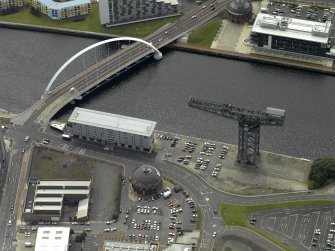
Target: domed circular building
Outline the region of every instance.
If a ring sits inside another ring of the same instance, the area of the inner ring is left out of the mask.
[[[150,195],[158,193],[158,191],[160,191],[162,187],[162,178],[159,170],[156,168],[152,166],[147,165],[143,165],[134,170],[132,176],[132,187],[137,194],[146,195]]]
[[[234,0],[229,4],[227,9],[228,11],[228,20],[234,23],[238,23],[240,24],[248,22],[251,19],[252,15],[252,7],[251,3],[250,3],[245,0]]]

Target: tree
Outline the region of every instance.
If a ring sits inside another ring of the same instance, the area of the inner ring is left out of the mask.
[[[328,185],[334,181],[335,179],[335,159],[329,158],[319,158],[314,160],[312,164],[311,169],[309,176],[309,180],[313,182],[313,188],[319,188]]]

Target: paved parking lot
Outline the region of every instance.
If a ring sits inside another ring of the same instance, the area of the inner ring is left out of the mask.
[[[123,212],[120,216],[121,219],[127,219],[127,221],[122,220],[123,229],[125,229],[124,238],[128,241],[144,241],[159,241],[163,246],[176,241],[179,231],[185,230],[189,231],[195,229],[196,222],[190,222],[192,214],[196,214],[189,206],[182,191],[178,192],[179,193],[172,192],[172,196],[166,200],[162,195],[160,198],[155,197],[155,199],[150,197],[144,200],[134,202],[129,208],[123,208]],[[116,225],[120,226],[120,222]]]
[[[275,193],[281,191],[296,191],[307,190],[307,181],[310,168],[310,161],[297,158],[261,151],[260,158],[257,168],[240,165],[236,162],[237,150],[237,146],[213,141],[206,142],[208,140],[178,135],[174,135],[160,132],[155,135],[157,144],[166,155],[162,156],[163,160],[171,162],[189,169],[198,174],[209,183],[218,188],[225,191],[243,195]],[[173,144],[173,137],[178,137],[177,143]]]
[[[296,6],[279,3],[271,2],[269,2],[268,7],[268,13],[271,14],[288,17],[299,19],[303,19],[312,21],[321,22],[332,21],[334,16],[334,10],[328,9],[327,8],[323,9],[315,7],[303,6]]]
[[[312,206],[296,209],[273,210],[253,215],[257,220],[255,226],[260,228],[265,231],[271,233],[273,236],[294,247],[298,250],[325,250],[330,251],[334,249],[335,217],[335,205],[324,205],[322,206]]]

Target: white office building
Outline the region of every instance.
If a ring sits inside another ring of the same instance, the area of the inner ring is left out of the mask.
[[[269,51],[283,51],[310,55],[322,57],[326,56],[329,54],[331,46],[330,34],[332,26],[332,22],[328,21],[324,23],[281,16],[276,16],[268,14],[259,13],[254,23],[251,34],[252,43],[258,48]]]
[[[119,147],[142,151],[151,152],[153,147],[154,137],[153,132],[156,125],[156,122],[137,118],[103,112],[76,107],[68,120],[66,131],[74,138],[78,138],[89,141],[95,142],[114,147],[114,146]]]
[[[69,250],[69,249],[70,227],[39,227],[37,233],[35,247],[35,251],[65,251]]]

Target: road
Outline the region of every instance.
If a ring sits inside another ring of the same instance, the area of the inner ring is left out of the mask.
[[[5,136],[14,140],[10,158],[6,184],[4,188],[0,212],[0,222],[4,231],[0,231],[0,242],[1,250],[9,251],[15,249],[14,239],[16,235],[16,222],[20,209],[20,195],[24,187],[21,173],[24,174],[29,158],[29,149],[34,142],[41,142],[43,138],[49,138],[52,145],[58,147],[62,144],[60,134],[44,131],[45,127],[55,111],[52,107],[57,107],[56,111],[67,103],[62,103],[58,105],[53,104],[66,95],[68,103],[76,95],[80,95],[97,83],[98,80],[106,77],[144,56],[152,53],[150,48],[140,43],[135,43],[91,67],[55,89],[29,109],[16,117],[14,121],[17,125],[5,131]],[[231,232],[249,236],[268,250],[277,250],[277,248],[253,232],[245,229],[226,227],[223,221],[213,213],[213,209],[218,209],[221,202],[229,203],[250,204],[303,200],[328,199],[334,200],[334,196],[318,196],[307,193],[281,194],[266,196],[239,196],[220,191],[194,173],[176,165],[171,164],[155,159],[148,158],[141,154],[118,151],[107,152],[102,149],[86,144],[73,141],[65,143],[71,148],[86,148],[85,155],[103,159],[112,160],[126,165],[130,162],[154,165],[159,168],[164,176],[172,178],[185,187],[200,206],[203,212],[203,230],[201,236],[201,245],[199,250],[208,251],[213,245],[213,232],[224,233]],[[185,15],[175,22],[168,25],[146,38],[150,42],[159,49],[177,38],[209,20],[221,11],[227,1],[212,0],[205,3],[206,7],[200,6]],[[71,86],[76,88],[75,95],[68,93]],[[26,135],[30,136],[30,142],[23,141]],[[210,4],[214,4],[215,9],[210,8]],[[15,210],[10,210],[13,204]],[[10,219],[12,224],[7,224]],[[126,170],[127,174],[132,170]],[[45,117],[41,120],[43,113]],[[27,151],[23,154],[23,149]]]
[[[28,119],[37,120],[37,123],[46,125],[53,115],[64,106],[78,96],[92,88],[110,76],[117,73],[131,64],[152,53],[152,49],[141,43],[136,42],[92,66],[62,84],[58,87],[52,90],[50,94],[46,95],[35,105],[14,119],[15,123],[21,125],[27,122]],[[220,13],[224,8],[227,1],[219,0],[206,1],[206,8],[199,6],[176,21],[167,25],[145,38],[146,41],[151,43],[158,49],[174,41],[199,26],[205,23]],[[71,87],[76,89],[76,93],[68,93]],[[64,102],[59,102],[63,98]]]

